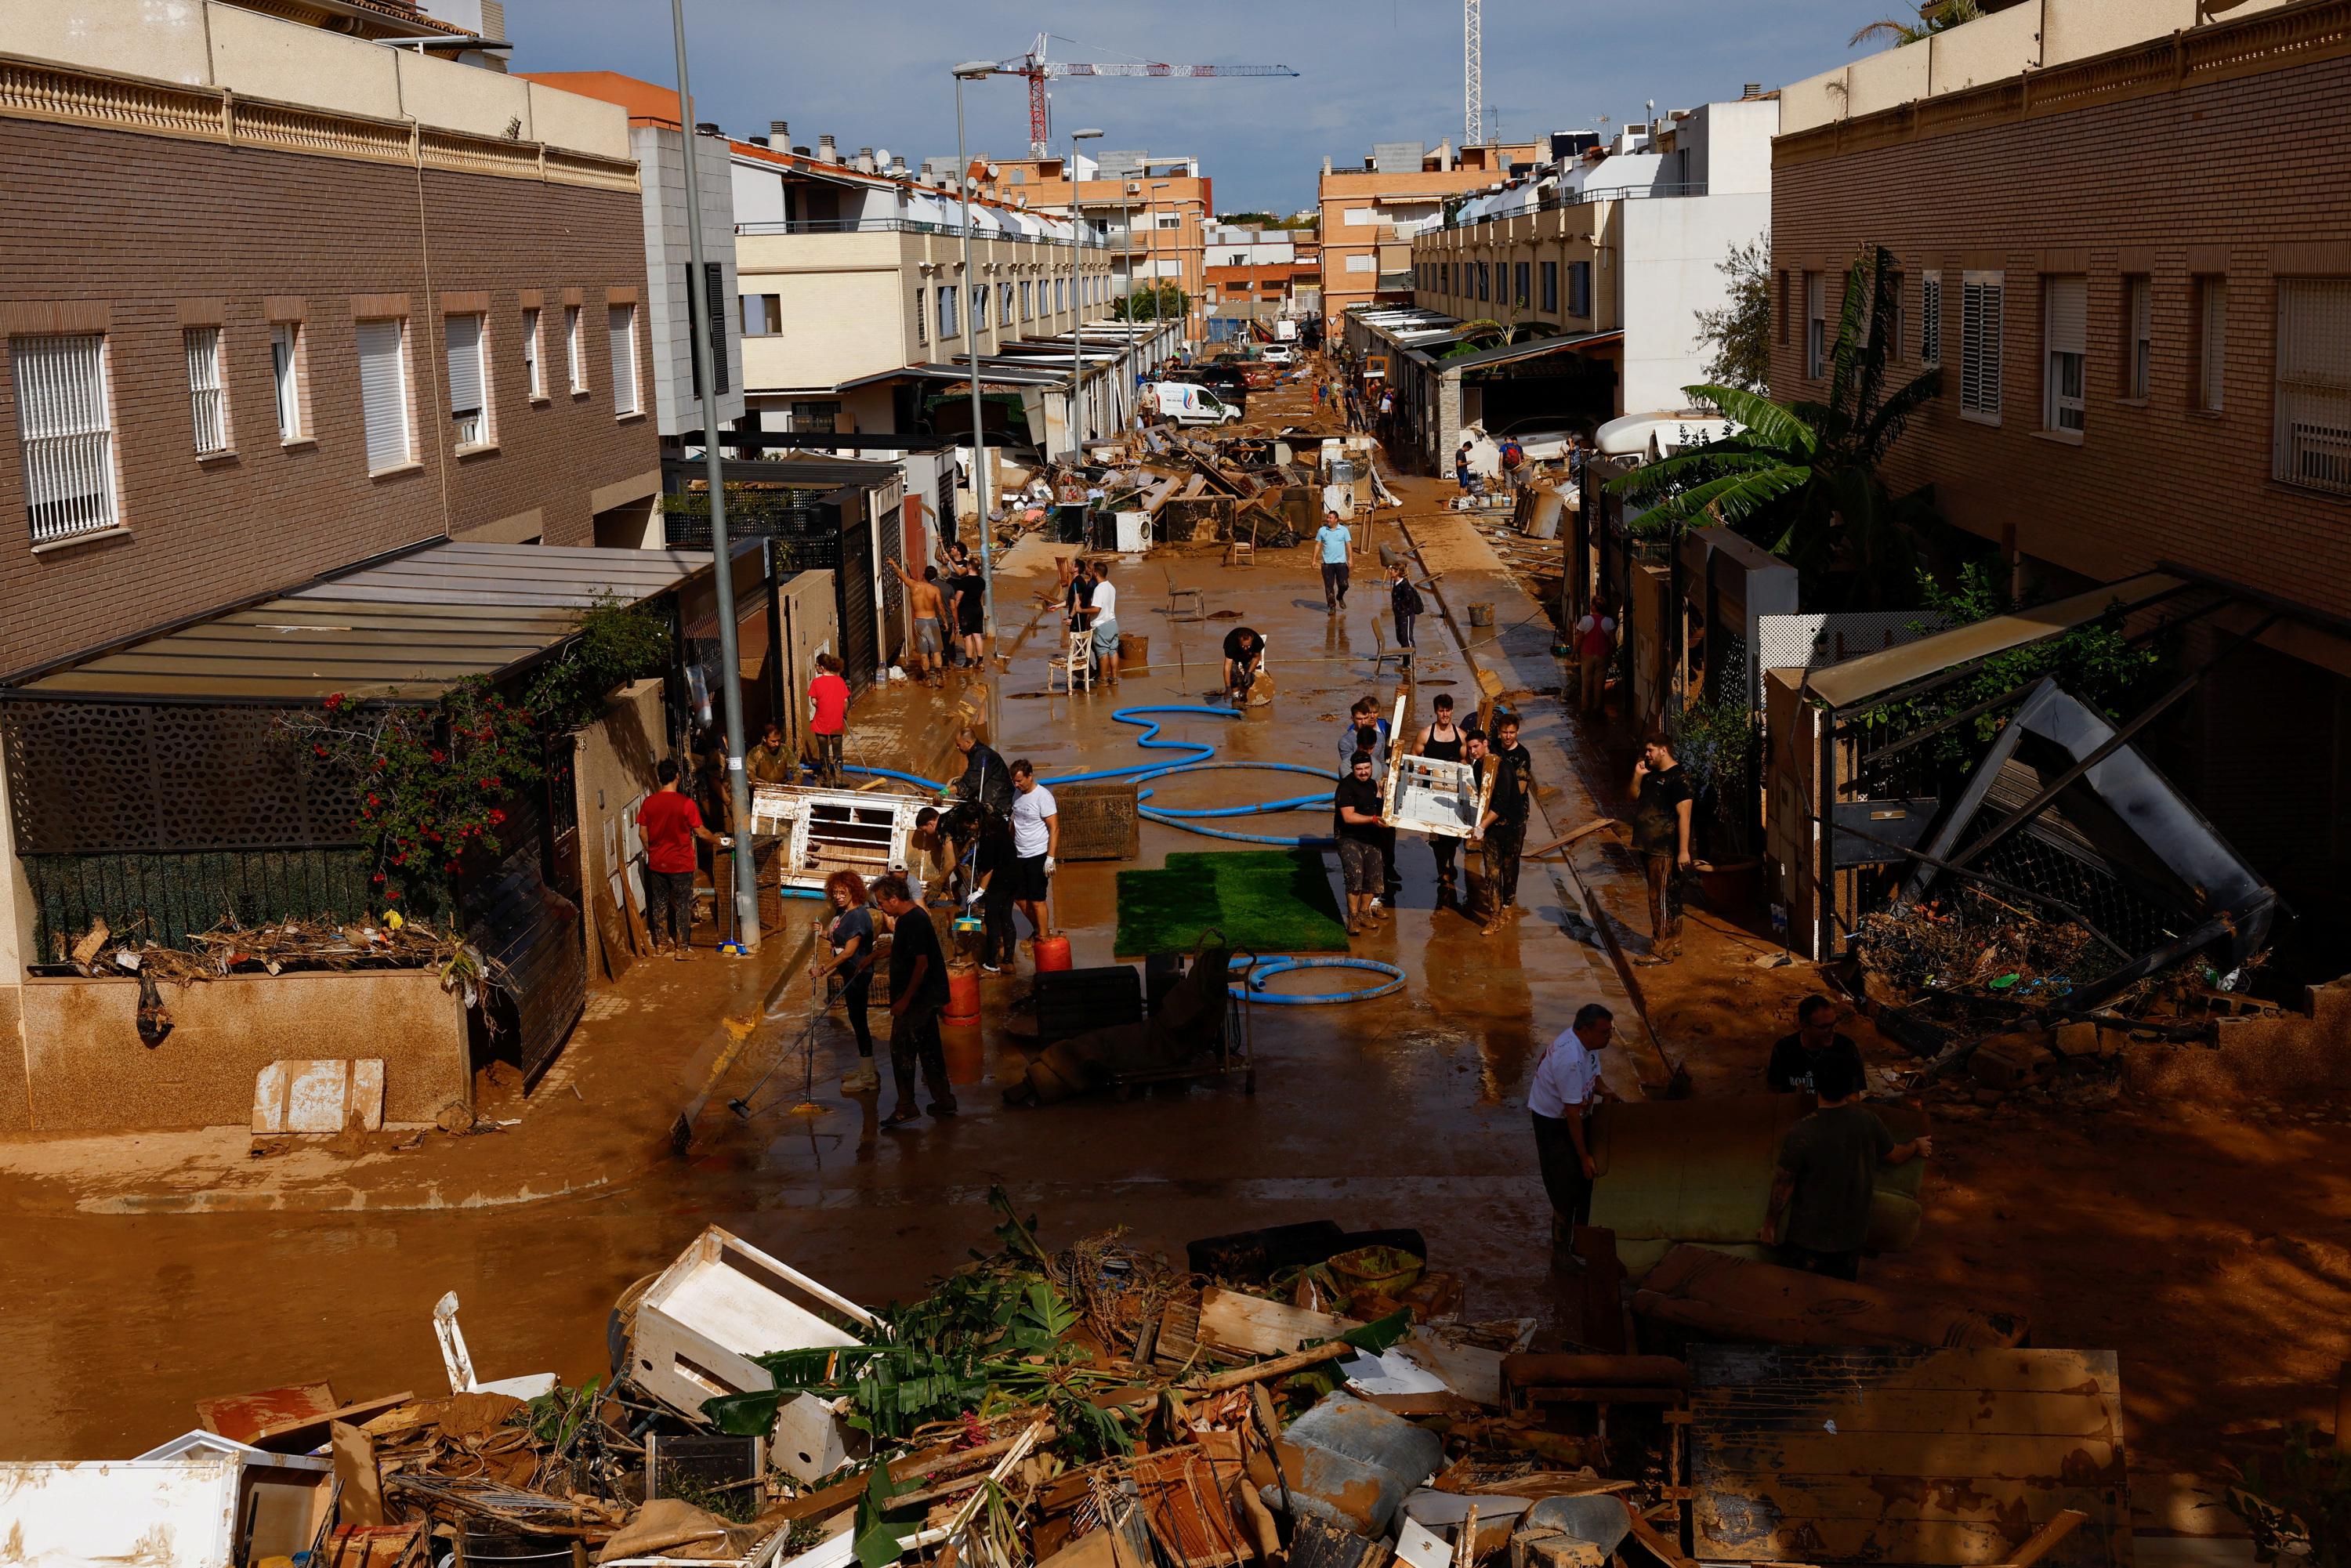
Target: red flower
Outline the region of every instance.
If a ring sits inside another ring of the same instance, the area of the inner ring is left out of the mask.
[[[490,778],[482,778],[478,782],[481,789],[485,790],[490,790],[496,788],[496,780]]]
[[[399,889],[389,889],[385,894],[387,901],[396,901],[402,896]]]
[[[502,824],[507,819],[507,814],[499,808],[492,808],[488,814],[488,821],[493,826]]]
[[[372,882],[377,884],[382,884],[386,880],[385,875],[381,873],[376,873],[372,877]]]
[[[314,754],[322,758],[329,756],[329,747],[322,742],[314,743]]]
[[[335,693],[328,695],[325,699],[324,706],[329,712],[333,712],[339,709],[345,700],[344,694]]]
[[[455,873],[461,870],[461,862],[453,859],[446,863],[446,871],[452,873]]]
[[[429,757],[432,763],[437,765],[444,763],[447,759],[446,754],[439,748],[434,748],[430,752]]]
[[[366,795],[366,804],[371,808],[378,807],[381,803],[379,797],[372,793]]]
[[[373,759],[372,769],[379,772],[382,771],[388,767],[388,762],[385,758],[379,756]]]

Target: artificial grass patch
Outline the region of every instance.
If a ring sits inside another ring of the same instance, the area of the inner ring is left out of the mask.
[[[1204,931],[1214,926],[1232,946],[1270,954],[1346,951],[1349,941],[1322,853],[1303,848],[1269,851],[1181,852],[1168,854],[1165,869],[1119,872],[1117,954],[1130,956],[1191,949]]]

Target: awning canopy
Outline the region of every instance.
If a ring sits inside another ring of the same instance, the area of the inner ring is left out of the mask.
[[[1440,361],[1441,368],[1447,372],[1477,370],[1562,350],[1576,350],[1605,343],[1620,341],[1624,334],[1620,329],[1583,334],[1541,338]]]
[[[37,676],[17,689],[25,695],[131,700],[313,701],[339,692],[354,697],[433,697],[468,676],[494,674],[542,654],[574,632],[580,612],[611,600],[636,605],[710,574],[707,552],[530,546],[444,541],[331,577],[256,605],[231,610]],[[758,575],[760,541],[747,539],[735,548],[737,580]]]
[[[1844,709],[1950,669],[2034,643],[2098,619],[2117,607],[2125,612],[2139,610],[2189,588],[2188,580],[2158,571],[2133,577],[2036,607],[1996,616],[1839,664],[1813,674],[1808,685],[1812,695],[1834,709]]]

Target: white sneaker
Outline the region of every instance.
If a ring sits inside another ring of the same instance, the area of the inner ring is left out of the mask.
[[[872,1059],[861,1059],[860,1065],[844,1076],[841,1085],[842,1092],[848,1093],[873,1092],[879,1090],[878,1071]]]

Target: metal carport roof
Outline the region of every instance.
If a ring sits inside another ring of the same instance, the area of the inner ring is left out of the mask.
[[[1622,339],[1622,329],[1568,336],[1544,337],[1437,361],[1445,371],[1474,370],[1563,350],[1573,350]]]
[[[341,573],[264,601],[220,612],[40,674],[18,686],[18,693],[53,696],[240,702],[310,701],[339,692],[356,697],[431,697],[471,674],[492,674],[539,655],[571,635],[580,612],[608,599],[639,604],[709,574],[706,552],[529,546],[443,541]],[[746,540],[736,548],[737,583],[760,541]]]

